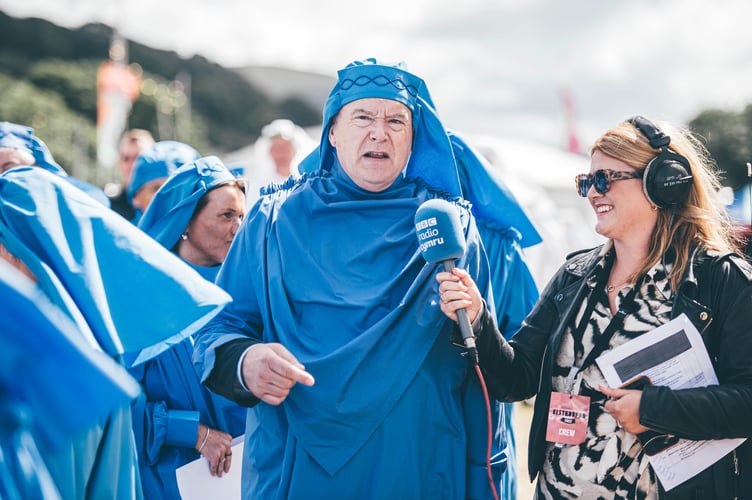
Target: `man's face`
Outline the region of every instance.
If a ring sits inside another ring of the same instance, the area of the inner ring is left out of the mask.
[[[368,98],[351,102],[341,108],[330,130],[329,141],[337,152],[337,156],[344,170],[356,184],[367,191],[380,192],[388,188],[403,171],[411,154],[413,131],[410,110],[404,105],[393,100],[377,98]]]
[[[132,201],[133,207],[142,211],[145,212],[148,206],[159,189],[166,181],[167,177],[157,178],[143,184],[133,196]]]
[[[276,167],[277,172],[281,175],[290,175],[290,167],[295,156],[296,151],[293,142],[281,136],[276,136],[271,139],[270,143],[269,154]]]
[[[137,157],[144,148],[143,145],[136,141],[130,141],[121,145],[119,152],[119,159],[118,164],[124,185],[127,186],[130,182],[133,166]]]

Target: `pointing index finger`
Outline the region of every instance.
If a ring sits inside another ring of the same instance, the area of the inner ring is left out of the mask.
[[[303,369],[295,365],[289,365],[289,370],[287,376],[292,379],[307,386],[313,386],[315,382],[314,377],[309,373]]]

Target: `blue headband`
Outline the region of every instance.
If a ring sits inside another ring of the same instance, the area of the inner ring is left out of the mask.
[[[414,133],[412,152],[406,170],[406,176],[420,178],[435,188],[441,189],[452,195],[462,195],[452,149],[447,133],[433,105],[433,101],[423,80],[406,70],[404,63],[382,64],[374,58],[350,63],[338,73],[338,80],[325,103],[322,134],[319,149],[310,154],[300,165],[300,172],[308,172],[320,169],[329,169],[334,162],[335,152],[328,139],[329,132],[333,119],[344,105],[360,99],[371,98],[390,99],[401,103],[411,110]]]
[[[172,249],[188,225],[201,198],[210,190],[217,187],[237,180],[227,167],[216,156],[208,156],[176,169],[157,192],[139,223],[140,228],[159,242],[168,249]]]
[[[176,169],[185,164],[196,160],[201,156],[195,149],[188,145],[177,141],[160,141],[142,152],[134,162],[131,179],[127,191],[128,200],[132,202],[134,196],[143,185],[154,180],[169,177]]]

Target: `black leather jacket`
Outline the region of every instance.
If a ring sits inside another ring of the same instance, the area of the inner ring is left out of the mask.
[[[655,430],[693,440],[752,437],[752,270],[747,262],[735,255],[712,257],[698,251],[677,292],[671,317],[685,313],[701,333],[721,384],[711,387],[681,390],[653,386],[645,387],[640,404],[640,423]],[[544,460],[546,424],[554,361],[563,334],[587,292],[586,281],[595,268],[602,247],[571,255],[547,286],[520,329],[507,344],[487,310],[474,322],[481,367],[491,395],[500,401],[518,401],[537,395],[530,433],[528,463],[531,480],[540,472]],[[711,499],[752,498],[752,440],[748,440],[734,451],[695,477],[668,492],[661,490],[661,498]]]

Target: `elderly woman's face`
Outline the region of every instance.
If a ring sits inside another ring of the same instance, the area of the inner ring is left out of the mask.
[[[181,258],[195,265],[202,266],[214,266],[224,262],[231,244],[237,232],[244,215],[245,203],[245,195],[236,185],[228,184],[213,189],[206,194],[208,201],[201,211],[195,216],[186,229],[187,239],[181,241],[177,252]]]
[[[369,98],[355,101],[343,106],[330,130],[329,139],[332,146],[336,148],[338,158],[344,170],[357,185],[366,190],[373,192],[379,192],[387,189],[404,169],[411,153],[413,130],[410,110],[404,105],[393,100],[377,98]]]

